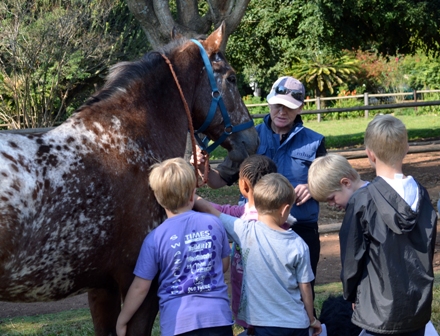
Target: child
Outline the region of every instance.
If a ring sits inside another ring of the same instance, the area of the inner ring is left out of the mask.
[[[219,216],[232,240],[241,247],[243,258],[243,285],[238,317],[254,327],[256,335],[281,335],[309,336],[309,326],[314,329],[313,335],[318,335],[321,331],[320,323],[313,315],[313,300],[310,282],[314,279],[307,245],[294,231],[281,228],[286,221],[296,197],[293,187],[285,177],[277,173],[272,173],[262,177],[256,184],[253,191],[254,202],[258,213],[258,221],[245,221],[221,213],[204,200],[197,200],[195,205],[197,209]]]
[[[340,155],[336,154],[327,154],[326,156],[317,158],[312,164],[309,170],[309,189],[313,198],[320,202],[328,202],[329,205],[335,205],[341,209],[345,209],[350,198],[358,189],[366,186],[370,183],[362,180],[355,169],[351,166],[347,159]],[[339,335],[337,330],[342,329],[349,334],[349,330],[353,330],[352,334],[357,336],[360,332],[355,332],[359,327],[353,325],[350,320],[348,322],[342,317],[347,315],[344,309],[337,311],[343,306],[340,303],[340,307],[336,305],[328,309],[325,320],[330,324],[326,326],[328,335],[331,335],[331,330],[335,330],[335,335]],[[438,334],[433,331],[435,329],[430,321],[426,326],[424,336],[433,336]],[[323,317],[324,307],[323,304],[320,317]],[[320,318],[321,322],[325,321]],[[324,323],[322,326],[324,331]]]
[[[264,175],[277,172],[277,168],[274,162],[268,157],[261,155],[252,155],[244,160],[240,166],[239,177],[238,183],[241,194],[248,201],[243,205],[222,205],[211,203],[214,207],[221,212],[235,217],[239,217],[244,220],[258,220],[258,215],[254,205],[253,189],[255,185],[260,179]],[[241,292],[243,273],[243,267],[241,251],[239,245],[234,243],[232,248],[231,267],[230,273],[231,275],[231,305],[233,314],[236,319],[235,323],[247,329],[252,327],[248,326],[245,322],[237,318]],[[289,214],[289,218],[282,228],[288,229],[295,221],[294,217]],[[252,334],[251,329],[247,333]]]
[[[364,335],[392,334],[410,336],[422,336],[431,314],[432,293],[434,278],[432,262],[435,244],[437,218],[426,189],[410,176],[405,176],[402,172],[402,163],[408,149],[407,134],[404,124],[398,119],[390,115],[378,115],[368,125],[364,140],[368,157],[378,176],[367,187],[358,189],[348,201],[346,212],[339,235],[340,241],[342,269],[341,276],[345,299],[355,303],[352,322],[365,329]]]
[[[308,178],[308,182],[309,190],[313,198],[319,202],[326,202],[330,205],[335,206],[340,209],[345,209],[348,201],[355,191],[361,187],[366,186],[369,182],[361,180],[359,174],[350,164],[347,159],[340,155],[336,154],[328,154],[314,160],[309,169]]]
[[[147,295],[152,281],[159,272],[159,287],[161,335],[216,335],[232,336],[232,316],[229,306],[227,287],[222,273],[228,269],[230,248],[226,233],[220,221],[213,216],[192,211],[195,196],[196,184],[195,172],[191,166],[181,158],[175,158],[153,165],[149,178],[150,185],[159,204],[164,207],[168,218],[145,238],[134,272],[135,278],[126,296],[117,324],[118,336],[126,335],[127,324]]]

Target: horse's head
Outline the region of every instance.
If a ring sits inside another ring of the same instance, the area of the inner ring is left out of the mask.
[[[228,150],[228,155],[224,162],[219,166],[223,177],[237,173],[240,163],[247,157],[255,153],[259,143],[258,135],[253,125],[252,119],[238,91],[235,72],[229,64],[220,49],[225,33],[224,23],[205,40],[193,41],[194,47],[204,60],[204,66],[201,71],[193,107],[193,120],[196,133],[203,133],[208,138]]]

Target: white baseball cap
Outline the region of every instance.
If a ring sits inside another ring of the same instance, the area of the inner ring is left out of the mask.
[[[273,85],[271,90],[267,98],[267,102],[272,105],[273,104],[280,104],[292,109],[297,109],[303,105],[305,97],[305,89],[303,84],[298,80],[292,77],[288,76],[284,76],[279,78]]]

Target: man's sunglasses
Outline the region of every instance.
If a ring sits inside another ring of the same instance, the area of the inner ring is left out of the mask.
[[[286,88],[283,86],[277,86],[275,89],[275,93],[284,95],[289,94],[295,99],[302,102],[304,101],[304,99],[302,91],[294,90]]]

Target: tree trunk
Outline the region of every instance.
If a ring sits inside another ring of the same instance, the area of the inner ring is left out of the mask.
[[[196,38],[210,33],[212,29],[217,28],[224,20],[226,24],[226,32],[223,42],[222,51],[226,48],[227,37],[237,28],[244,14],[250,0],[211,0],[207,1],[209,8],[205,14],[199,15],[198,0],[176,0],[177,10],[177,16],[175,21],[173,17],[170,8],[169,1],[159,0],[127,0],[127,4],[130,10],[140,23],[151,45],[155,49],[170,42],[174,28],[178,33],[189,38]]]

